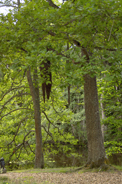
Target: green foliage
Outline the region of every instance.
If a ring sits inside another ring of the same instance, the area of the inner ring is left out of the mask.
[[[51,62],[51,68],[53,84],[52,88],[51,99],[44,104],[41,89],[40,92],[40,104],[42,115],[42,130],[43,142],[46,164],[52,168],[54,161],[53,156],[61,153],[72,158],[78,157],[81,158],[77,152],[77,145],[82,151],[81,147],[86,148],[86,137],[84,107],[83,80],[83,76],[88,72],[92,76],[96,75],[98,78],[98,84],[99,100],[102,95],[102,101],[106,118],[101,122],[106,126],[105,139],[105,145],[107,148],[107,154],[122,152],[120,143],[122,140],[122,105],[122,64],[121,60],[122,26],[121,20],[122,16],[122,10],[120,1],[109,0],[105,1],[92,0],[84,1],[78,0],[74,2],[68,1],[60,5],[62,7],[58,9],[50,7],[48,2],[43,1],[25,1],[24,6],[17,10],[10,11],[6,16],[2,15],[0,19],[0,96],[0,157],[4,156],[7,162],[18,162],[27,160],[33,163],[35,152],[34,115],[32,100],[27,82],[26,73],[29,67],[32,71],[32,76],[35,67],[38,67],[38,82],[40,88],[44,80],[44,74],[41,78],[39,67],[48,60]],[[81,49],[86,47],[90,55],[90,62],[87,62],[85,57],[82,56]],[[70,105],[68,102],[67,87],[70,86]]]
[[[102,120],[102,124],[104,124],[105,128],[105,137],[104,135],[106,151],[109,156],[113,154],[121,153],[121,146],[120,146],[122,139],[122,115],[121,117],[122,111],[122,94],[122,82],[121,84],[122,79],[121,70],[122,68],[120,62],[120,56],[117,52],[116,54],[115,52],[114,57],[112,53],[109,58],[107,55],[109,63],[105,71],[103,73],[102,71],[101,77],[98,81],[98,86],[99,94],[102,98],[100,102],[101,103],[103,104],[104,109],[105,119]]]
[[[110,155],[115,154],[122,153],[122,143],[121,142],[113,141],[108,141],[110,142],[106,141],[105,143],[106,153],[108,156],[112,156]]]

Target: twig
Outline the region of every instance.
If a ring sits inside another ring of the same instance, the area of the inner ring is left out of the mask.
[[[47,0],[47,1],[51,7],[58,9],[60,8],[51,1],[53,0]]]
[[[108,40],[109,42],[111,35],[114,23],[114,19],[113,22],[110,32]]]

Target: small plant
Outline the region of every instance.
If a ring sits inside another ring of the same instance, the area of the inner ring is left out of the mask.
[[[4,176],[1,176],[0,179],[0,184],[9,184],[8,181],[8,177]]]

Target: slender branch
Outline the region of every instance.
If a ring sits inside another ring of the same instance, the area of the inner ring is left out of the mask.
[[[18,149],[22,149],[22,147],[24,147],[26,137],[32,132],[36,132],[34,130],[30,130],[24,137],[23,142],[17,145],[13,152],[12,153],[9,158],[9,159],[8,163],[10,161],[12,157],[18,150]]]
[[[24,87],[25,89],[25,86],[21,86],[13,88],[12,89],[12,85],[11,87],[8,91],[7,90],[5,94],[4,92],[4,94],[0,100],[1,102],[5,96],[10,92],[14,90],[16,90]]]
[[[0,5],[0,9],[2,7],[16,7],[17,9],[17,6],[11,5]]]
[[[9,163],[12,157],[16,152],[17,150],[23,146],[23,143],[17,145],[15,151],[14,149],[12,153],[9,157],[9,161],[8,161]]]
[[[4,115],[0,118],[1,121],[5,116],[6,116],[12,113],[13,112],[17,111],[18,110],[25,110],[23,109],[28,110],[29,110],[29,111],[33,109],[25,108],[17,108],[19,109],[15,109]]]
[[[29,95],[29,93],[20,93],[22,94],[18,94],[13,96],[8,100],[5,102],[1,109],[0,114],[1,114],[3,110],[7,103],[9,103],[13,98],[25,95]]]
[[[42,129],[43,127],[45,131],[52,139],[54,142],[52,134],[48,131],[46,130],[45,126],[41,125]]]
[[[21,123],[27,119],[29,118],[27,117],[23,118],[20,122],[19,120],[18,127],[12,141],[8,144],[8,147],[11,143],[12,145],[12,142],[14,142],[19,130]]]
[[[112,48],[110,48],[106,49],[105,47],[105,50],[110,51],[115,51],[119,50],[115,48],[116,49]],[[96,50],[103,50],[104,48],[99,47],[95,47]],[[121,51],[122,51],[122,48],[118,49]]]
[[[54,49],[50,48],[47,48],[49,52],[50,51],[56,52],[56,55],[60,55],[64,57],[67,57],[69,60],[69,57],[65,55],[60,52],[58,52]]]
[[[25,150],[27,153],[28,156],[29,154],[29,153],[27,149],[26,148],[25,143],[23,146]]]
[[[66,37],[68,40],[69,41],[74,43],[77,47],[81,47],[82,49],[82,51],[84,54],[84,56],[85,54],[88,60],[89,58],[86,48],[80,44],[80,42],[76,40],[71,38],[71,37],[66,36]],[[53,31],[48,31],[48,34],[52,36],[56,36],[56,33],[52,32]],[[106,50],[111,51],[117,51],[118,49],[110,48],[106,49],[105,47]],[[94,49],[101,50],[105,49],[104,48],[100,47],[94,47]],[[122,48],[121,48],[118,50],[122,51]],[[61,54],[61,55],[63,54],[59,53],[57,54]],[[52,50],[54,49],[49,49]],[[65,57],[66,57],[66,56],[65,55]]]
[[[47,115],[43,110],[42,112],[45,116],[49,123],[53,125],[54,127],[58,129],[58,133],[61,135],[63,135],[60,131],[58,127],[53,124],[49,119]]]
[[[19,154],[17,157],[18,160],[20,156],[22,151],[23,146],[21,146]]]
[[[27,53],[27,52],[24,48],[20,47],[22,48],[18,48],[25,52]]]
[[[24,136],[23,143],[24,143],[26,138],[31,132],[35,132],[35,130],[31,130]]]
[[[28,145],[32,153],[35,155],[35,153],[32,149],[29,143],[27,142]]]
[[[51,1],[53,0],[47,0],[47,1],[51,7],[59,9],[60,8]]]

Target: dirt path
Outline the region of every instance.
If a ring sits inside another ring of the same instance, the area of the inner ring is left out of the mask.
[[[25,184],[46,184],[122,184],[122,172],[111,173],[107,172],[89,173],[88,172],[80,174],[78,173],[67,173],[69,174],[61,173],[23,173],[25,172],[19,173],[9,172],[3,175],[2,176],[6,176],[13,180],[13,183],[18,184],[18,183]],[[0,176],[1,178],[1,175]]]

